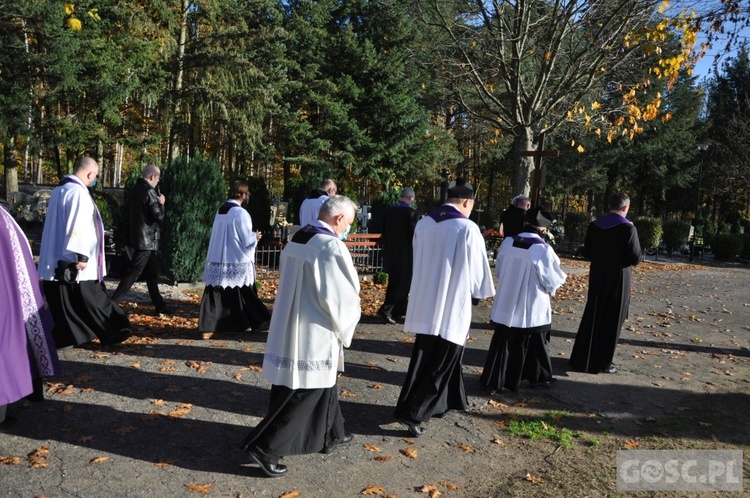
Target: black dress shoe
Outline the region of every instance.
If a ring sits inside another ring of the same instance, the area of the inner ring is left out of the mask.
[[[278,464],[274,464],[263,461],[259,456],[252,451],[248,449],[248,453],[250,457],[255,463],[259,465],[263,472],[269,477],[280,477],[287,473],[288,469],[285,465]]]
[[[419,437],[425,434],[427,430],[425,427],[421,426],[421,424],[402,419],[398,419],[398,422],[402,425],[415,437]]]
[[[336,441],[332,442],[322,450],[322,453],[327,454],[331,454],[339,448],[349,445],[353,440],[353,434],[346,434],[343,439]]]
[[[603,373],[613,374],[617,372],[617,368],[613,366],[611,366],[604,370],[603,369]]]
[[[395,324],[397,323],[390,315],[386,313],[381,310],[382,311],[378,311],[378,316],[380,316],[386,323]]]
[[[550,380],[542,382],[537,383],[533,383],[532,382],[531,387],[535,389],[548,389],[553,387],[558,383],[558,379],[554,378],[551,378]]]

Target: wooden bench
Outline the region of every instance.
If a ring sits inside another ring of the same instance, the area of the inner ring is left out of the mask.
[[[344,242],[349,249],[351,255],[356,267],[361,271],[379,271],[382,267],[382,251],[380,243],[383,234],[375,233],[372,234],[352,233],[347,236]]]
[[[367,247],[374,247],[378,245],[382,237],[382,234],[376,233],[371,234],[369,233],[365,234],[359,233],[349,233],[345,241],[345,245],[350,248]]]

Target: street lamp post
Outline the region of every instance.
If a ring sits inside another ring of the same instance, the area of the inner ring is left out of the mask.
[[[700,207],[700,198],[701,188],[702,172],[704,160],[704,156],[709,146],[708,141],[700,141],[696,145],[700,153],[700,158],[697,190],[695,214],[693,221],[693,232],[690,241],[690,248],[689,261],[693,263],[695,240],[697,233],[697,226]]]

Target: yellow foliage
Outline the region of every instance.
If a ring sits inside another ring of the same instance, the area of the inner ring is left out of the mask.
[[[577,150],[579,153],[583,153],[584,151],[584,147],[581,145],[580,144],[577,148]]]
[[[66,15],[70,15],[74,12],[75,8],[74,4],[65,4],[64,10],[65,10]]]
[[[81,21],[75,18],[69,18],[66,23],[69,29],[73,31],[79,31],[82,29],[82,25]]]

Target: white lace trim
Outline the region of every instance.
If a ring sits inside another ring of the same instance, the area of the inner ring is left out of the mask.
[[[253,262],[233,263],[223,263],[207,262],[204,271],[203,280],[206,285],[216,286],[225,288],[249,286],[254,284],[255,280],[255,266]]]

